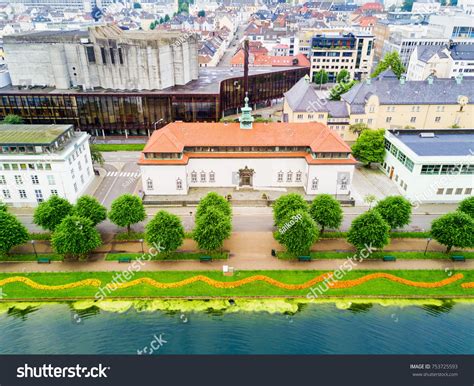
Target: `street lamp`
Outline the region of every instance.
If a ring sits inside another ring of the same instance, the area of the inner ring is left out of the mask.
[[[139,241],[141,244],[142,254],[144,254],[144,239],[139,239]]]
[[[36,259],[38,259],[38,255],[35,247],[35,240],[31,240],[30,242],[33,248],[35,255]]]
[[[430,241],[433,239],[429,238],[428,237],[426,247],[424,253],[424,255],[426,255]]]

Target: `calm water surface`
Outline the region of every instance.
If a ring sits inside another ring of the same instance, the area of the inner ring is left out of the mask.
[[[263,312],[213,313],[200,312],[192,313],[139,312],[132,310],[120,314],[91,309],[76,314],[67,303],[34,307],[26,311],[11,311],[0,315],[0,354],[136,354],[138,350],[150,345],[156,335],[167,342],[155,353],[159,354],[429,354],[474,354],[474,304],[457,304],[440,307],[426,306],[388,307],[372,304],[354,306],[348,310],[340,310],[333,304],[308,304],[294,315],[272,314]]]

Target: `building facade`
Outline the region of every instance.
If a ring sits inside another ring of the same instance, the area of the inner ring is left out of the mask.
[[[198,78],[198,38],[193,34],[186,34],[179,32],[157,31],[124,31],[115,25],[90,27],[88,31],[48,31],[4,36],[4,49],[13,85],[44,86],[60,89],[80,88],[84,90],[93,90],[97,88],[123,90],[159,90],[178,85],[184,85]]]
[[[338,73],[344,69],[350,73],[351,79],[361,80],[366,78],[371,71],[373,59],[373,49],[374,37],[370,35],[347,33],[349,34],[323,34],[314,36],[312,40],[311,57],[311,79],[314,79],[316,73],[323,70],[328,74],[329,82],[335,82]]]
[[[437,130],[430,132],[424,132],[410,130],[402,132],[394,131],[387,131],[385,137],[386,156],[381,168],[397,185],[400,192],[415,204],[427,203],[458,202],[467,197],[472,196],[474,187],[474,156],[472,152],[474,145],[474,131],[446,130]]]
[[[0,89],[0,118],[12,113],[21,116],[26,123],[37,124],[73,124],[76,128],[96,136],[104,136],[108,135],[123,136],[133,135],[147,136],[150,131],[168,122],[178,121],[193,122],[215,122],[227,115],[236,114],[245,95],[243,73],[242,69],[219,67],[212,69],[201,69],[199,79],[184,86],[177,86],[164,91],[143,92],[122,92],[110,90],[100,90],[90,91],[72,90],[66,93],[56,89],[37,87],[33,88],[27,87],[8,87]],[[308,73],[309,69],[304,67],[282,68],[265,67],[261,68],[251,67],[249,74],[249,95],[255,104],[265,106],[280,98],[302,77]]]
[[[250,108],[247,104],[242,109],[241,123],[171,123],[153,134],[145,148],[139,161],[142,176],[143,190],[146,196],[186,195],[190,188],[203,188],[211,190],[217,188],[266,190],[292,188],[302,188],[307,195],[325,193],[341,196],[350,196],[351,184],[355,162],[350,153],[350,147],[335,133],[322,124],[254,123]]]
[[[460,75],[454,79],[437,79],[430,77],[423,81],[406,81],[403,77],[399,80],[391,71],[387,70],[374,79],[368,79],[355,85],[346,93],[342,95],[340,101],[331,101],[318,96],[312,84],[302,79],[290,90],[285,95],[283,114],[283,119],[288,122],[319,122],[328,126],[337,132],[346,141],[356,141],[357,135],[348,130],[352,124],[362,123],[373,129],[383,128],[400,130],[409,128],[424,129],[437,129],[453,127],[469,128],[473,126],[474,118],[474,78],[464,78]]]
[[[54,195],[65,198],[73,203],[83,194],[94,178],[94,174],[88,141],[90,136],[86,133],[74,131],[72,125],[0,125],[0,200],[8,205],[17,207],[34,206]]]

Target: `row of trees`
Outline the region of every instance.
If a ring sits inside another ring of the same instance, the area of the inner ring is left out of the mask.
[[[195,216],[195,228],[193,231],[193,238],[197,243],[200,250],[212,252],[222,249],[224,241],[230,236],[232,228],[232,211],[229,202],[216,193],[212,192],[204,197],[199,204]],[[149,245],[159,245],[162,252],[168,254],[174,252],[182,245],[185,235],[184,229],[180,217],[163,210],[158,212],[150,222],[146,225],[145,239]]]
[[[293,193],[279,197],[275,202],[273,209],[275,223],[278,229],[274,236],[291,254],[300,255],[309,253],[311,247],[318,239],[318,235],[323,233],[326,228],[338,229],[342,223],[343,215],[339,202],[329,195],[325,194],[318,195],[309,206],[301,195]],[[347,239],[358,251],[369,245],[380,250],[390,242],[390,231],[407,225],[411,222],[412,208],[411,203],[402,196],[390,196],[378,202],[376,206],[355,218],[352,223],[347,235]],[[441,244],[447,246],[447,253],[454,247],[464,248],[474,246],[474,197],[470,197],[461,202],[457,211],[442,216],[432,222],[431,236]]]

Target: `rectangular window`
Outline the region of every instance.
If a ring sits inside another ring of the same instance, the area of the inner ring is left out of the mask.
[[[21,199],[25,199],[27,198],[26,191],[24,190],[19,190],[18,193],[19,191],[19,195]]]
[[[455,193],[457,195],[461,195],[463,190],[462,188],[456,188]]]
[[[386,123],[390,123],[392,119],[392,117],[386,117]]]
[[[79,191],[78,190],[77,183],[74,183],[73,186],[75,192]]]
[[[10,164],[3,164],[3,169],[6,170],[10,170]]]
[[[5,189],[2,191],[4,199],[11,199],[11,195],[9,190],[7,189]]]
[[[411,123],[415,123],[416,121],[416,117],[411,117],[410,120]]]
[[[297,182],[301,182],[302,178],[302,174],[299,170],[296,174],[296,177],[295,181]]]
[[[34,185],[38,185],[39,183],[39,179],[37,175],[31,175],[32,184]]]
[[[6,183],[6,179],[4,175],[0,175],[0,185],[5,185]]]
[[[45,170],[51,170],[51,164],[47,163],[46,165],[45,163]]]
[[[58,193],[58,190],[54,189],[53,189],[49,192],[51,192],[51,195],[56,195],[57,197]]]
[[[461,169],[461,174],[466,175],[470,175],[474,174],[474,164],[472,165],[463,165]]]
[[[390,151],[391,147],[391,143],[389,141],[385,140],[385,149],[389,151]]]
[[[408,158],[406,158],[405,162],[405,166],[409,169],[407,170],[413,171],[414,167],[414,162]]]
[[[17,185],[23,185],[23,180],[21,176],[19,175],[15,175],[15,181]]]
[[[287,173],[287,182],[292,182],[293,178],[293,174],[291,171]]]
[[[434,175],[439,174],[441,167],[441,165],[422,165],[421,172],[422,175]]]
[[[182,180],[178,178],[176,182],[176,189],[178,190],[182,190],[183,188],[182,184]]]
[[[449,175],[458,174],[460,170],[460,165],[442,165],[441,170],[441,174],[444,175]]]
[[[55,177],[53,175],[49,175],[47,176],[48,184],[51,185],[55,185]]]
[[[277,181],[279,182],[283,182],[283,172],[279,172],[278,175]]]
[[[149,177],[146,182],[147,188],[147,190],[153,190],[153,182]]]
[[[451,195],[453,192],[453,188],[447,188],[446,191],[446,195]]]
[[[206,174],[203,170],[200,174],[200,181],[201,183],[205,183],[206,181]]]
[[[119,61],[122,66],[124,63],[123,59],[123,55],[122,48],[118,48],[118,51]]]
[[[466,196],[467,195],[471,195],[472,193],[472,188],[466,188],[465,191]]]
[[[214,183],[215,181],[215,174],[212,170],[209,174],[209,182]]]
[[[443,195],[444,191],[444,188],[438,188],[437,193],[437,195]]]
[[[84,184],[84,176],[82,175],[80,175],[81,184]]]
[[[94,48],[93,46],[86,46],[86,50],[87,58],[89,63],[96,63],[96,60]]]
[[[398,149],[393,145],[392,145],[390,150],[391,154],[393,154],[396,158],[398,151]]]
[[[297,116],[297,120],[298,118],[299,120],[303,119],[303,114],[298,114]]]
[[[43,202],[43,195],[41,190],[35,190],[35,195],[37,202]]]
[[[82,165],[80,161],[78,161],[78,170],[81,171],[82,171]]]
[[[106,57],[106,51],[104,47],[101,47],[100,49],[102,61],[102,64],[107,64]]]
[[[197,174],[196,172],[192,172],[191,175],[191,182],[193,183],[197,183]]]
[[[435,117],[435,122],[440,122],[441,118],[442,117],[439,116]]]
[[[397,159],[403,164],[405,163],[406,157],[400,150],[398,153]]]
[[[111,63],[114,64],[115,64],[115,57],[114,50],[115,49],[111,48],[110,48],[109,52],[110,50]]]

